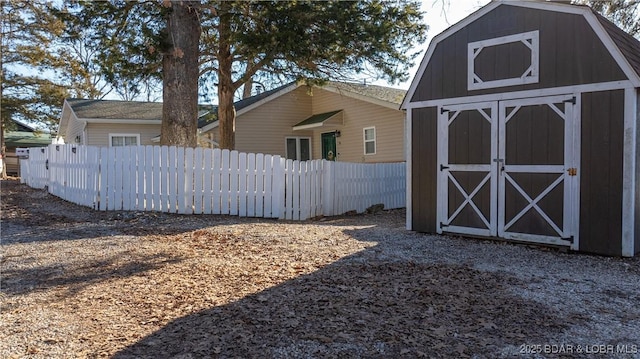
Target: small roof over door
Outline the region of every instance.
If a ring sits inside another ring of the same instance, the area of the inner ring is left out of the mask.
[[[293,126],[293,131],[300,130],[305,130],[320,127],[327,125],[343,125],[343,111],[341,110],[334,111],[318,114],[313,115],[306,119],[300,122]]]

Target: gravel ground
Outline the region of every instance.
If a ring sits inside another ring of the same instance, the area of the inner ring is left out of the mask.
[[[399,358],[431,357],[506,358],[640,358],[640,261],[561,252],[556,249],[415,233],[404,230],[404,211],[385,211],[377,214],[327,218],[315,221],[296,222],[216,216],[185,216],[157,213],[97,212],[68,203],[12,180],[1,182],[2,202],[0,278],[0,358],[87,358],[104,357],[127,358],[190,357],[251,358]]]

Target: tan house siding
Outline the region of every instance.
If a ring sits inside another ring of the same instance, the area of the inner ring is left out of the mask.
[[[64,135],[65,143],[72,144],[76,144],[76,136],[79,136],[80,143],[83,144],[85,140],[83,135],[84,127],[84,122],[79,121],[74,117],[72,116],[66,132]]]
[[[140,145],[156,145],[159,143],[155,143],[150,140],[160,134],[160,124],[154,124],[147,125],[143,124],[101,124],[89,123],[86,128],[87,136],[87,144],[94,146],[109,146],[109,133],[126,134],[140,134]]]
[[[286,137],[310,137],[314,134],[310,131],[293,131],[291,127],[312,115],[311,110],[311,98],[307,93],[305,87],[301,87],[240,115],[236,120],[236,150],[242,152],[272,154],[286,156],[285,150],[286,146],[285,141]],[[314,147],[312,143],[312,151],[316,151]]]
[[[337,138],[337,149],[338,155],[337,160],[347,162],[391,162],[404,161],[404,116],[402,111],[389,108],[320,89],[313,89],[313,113],[322,113],[340,109],[344,109],[344,125],[338,128],[332,127],[320,128],[314,131],[313,148],[313,158],[321,158],[321,133],[328,132],[338,129],[342,135]],[[364,140],[363,129],[375,126],[376,138],[376,155],[364,155]]]

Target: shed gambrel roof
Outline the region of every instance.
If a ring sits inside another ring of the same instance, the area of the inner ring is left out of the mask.
[[[610,21],[592,9],[591,9],[604,29],[611,38],[635,72],[640,75],[640,41],[618,27]]]
[[[622,30],[588,6],[533,0],[514,1],[510,0],[493,0],[493,1],[434,37],[431,41],[402,103],[401,108],[407,109],[412,99],[438,44],[470,24],[499,7],[504,5],[578,15],[583,17],[618,65],[633,86],[640,87],[640,42],[632,36]]]

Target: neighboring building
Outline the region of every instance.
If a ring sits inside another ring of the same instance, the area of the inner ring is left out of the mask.
[[[588,7],[548,2],[526,1],[494,1],[433,38],[401,108],[407,109],[408,174],[407,227],[416,231],[460,234],[557,245],[579,251],[610,255],[632,256],[640,251],[640,196],[638,104],[640,81],[640,43]]]
[[[330,82],[322,87],[309,87],[305,85],[292,83],[236,103],[236,149],[243,152],[249,152],[281,155],[289,158],[302,160],[313,159],[332,159],[347,162],[387,162],[404,161],[404,112],[398,109],[406,91],[385,87],[352,83]],[[202,128],[203,134],[210,136],[214,141],[219,138],[217,121]]]
[[[236,150],[243,152],[273,154],[301,160],[325,158],[349,162],[383,162],[404,161],[404,113],[398,109],[406,91],[373,85],[331,82],[320,88],[292,83],[258,95],[236,102]],[[64,104],[59,131],[65,142],[99,146],[134,145],[158,144],[159,140],[162,111],[162,104],[124,101],[67,99]],[[201,111],[199,125],[199,146],[217,148],[219,141],[218,123],[215,119],[216,108],[208,108]]]
[[[16,148],[45,147],[52,143],[54,137],[48,132],[18,121],[14,121],[15,125],[13,130],[5,132],[4,136],[5,146],[5,157],[6,173],[9,175],[14,175],[19,176],[20,174],[19,159],[16,154]]]
[[[58,136],[63,139],[65,143],[98,146],[150,145],[158,143],[162,118],[162,103],[107,100],[67,99],[64,103],[59,127]],[[198,126],[201,127],[211,122],[215,116],[211,114],[214,110],[213,106],[200,105]]]

